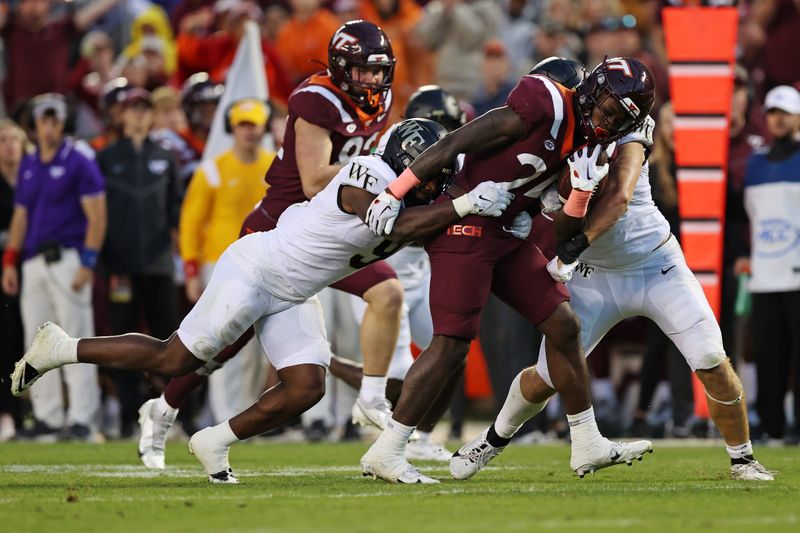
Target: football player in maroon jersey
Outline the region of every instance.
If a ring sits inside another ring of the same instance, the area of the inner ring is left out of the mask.
[[[547,260],[535,246],[507,231],[515,216],[535,206],[541,193],[557,179],[564,160],[572,151],[584,145],[608,143],[632,131],[646,118],[654,102],[654,81],[644,65],[634,58],[614,58],[605,60],[573,91],[541,75],[525,75],[509,96],[506,105],[489,112],[441,140],[417,159],[371,206],[368,218],[374,231],[380,235],[391,233],[393,214],[398,212],[405,189],[459,153],[467,153],[465,164],[449,194],[457,194],[489,179],[505,183],[516,196],[503,216],[491,221],[468,217],[425,245],[431,260],[431,309],[434,325],[434,340],[410,368],[392,418],[379,438],[361,459],[363,474],[403,483],[435,483],[404,460],[404,448],[417,423],[465,358],[471,340],[477,336],[480,314],[491,291],[518,311],[544,333],[552,379],[563,400],[569,418],[572,441],[571,467],[580,475],[610,465],[628,462],[653,448],[648,441],[626,444],[609,442],[598,431],[591,405],[587,370],[579,340],[579,322],[568,304],[569,294],[564,284],[555,282],[546,269]],[[576,191],[564,207],[565,214],[578,218],[585,214],[589,195]],[[577,239],[559,244],[559,256],[578,255],[589,243]]]

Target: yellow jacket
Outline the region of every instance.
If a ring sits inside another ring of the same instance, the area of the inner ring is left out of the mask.
[[[228,150],[215,158],[203,161],[194,173],[182,205],[179,226],[179,242],[182,259],[186,262],[195,260],[200,264],[216,261],[228,246],[238,238],[241,226],[245,218],[264,195],[267,187],[263,179],[276,154],[262,150],[255,162],[246,164],[237,159],[232,150]]]

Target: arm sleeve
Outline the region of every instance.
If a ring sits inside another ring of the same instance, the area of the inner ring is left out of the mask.
[[[80,197],[94,196],[105,191],[105,180],[96,162],[85,157],[81,157],[81,164],[79,168],[78,185],[78,192]]]
[[[179,245],[181,257],[184,261],[199,260],[203,242],[204,224],[213,202],[213,190],[202,168],[198,167],[191,180],[180,212],[179,229]]]
[[[523,76],[520,81],[509,94],[506,105],[512,109],[525,121],[529,128],[544,120],[548,120],[552,121],[554,113],[553,107],[552,98],[543,82],[532,76]]]
[[[331,131],[335,130],[339,127],[343,127],[341,117],[339,112],[332,103],[322,96],[312,92],[301,91],[293,93],[289,100],[289,112],[294,114],[298,117],[312,124]]]

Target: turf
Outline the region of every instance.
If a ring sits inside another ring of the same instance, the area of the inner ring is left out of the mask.
[[[153,473],[139,466],[132,443],[34,445],[17,443],[0,445],[0,532],[49,531],[175,531],[486,531],[491,532],[549,530],[555,531],[618,530],[689,531],[800,531],[800,448],[759,448],[759,460],[781,475],[772,483],[735,482],[728,479],[728,460],[721,448],[656,447],[656,453],[630,468],[620,465],[580,480],[569,471],[567,446],[511,447],[480,475],[465,483],[450,480],[444,467],[429,463],[423,470],[444,480],[439,486],[400,486],[361,478],[357,465],[365,444],[246,444],[233,447],[231,460],[243,483],[237,486],[209,486],[195,461],[179,443],[168,448],[169,467],[165,473]]]

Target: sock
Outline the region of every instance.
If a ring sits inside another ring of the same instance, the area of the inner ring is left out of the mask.
[[[79,363],[77,350],[79,339],[71,337],[58,341],[54,348],[55,355],[59,361],[64,364]]]
[[[521,381],[522,371],[514,379],[511,385],[506,399],[492,427],[498,437],[505,439],[510,439],[526,421],[532,418],[544,409],[548,401],[537,403],[532,403],[525,399],[522,393],[521,386]],[[494,446],[496,445],[489,441]]]
[[[512,438],[499,436],[497,432],[495,427],[496,423],[488,428],[486,439],[493,447],[498,448],[506,447]]]
[[[157,398],[153,408],[152,415],[154,419],[159,418],[166,419],[171,425],[177,416],[179,409],[175,407],[170,406],[165,397],[165,394],[163,394]]]
[[[570,430],[570,434],[573,445],[581,445],[602,437],[597,427],[593,407],[590,406],[587,410],[573,415],[567,415]]]
[[[359,394],[359,398],[365,402],[371,402],[376,398],[385,399],[387,380],[387,376],[373,376],[363,375]]]
[[[200,375],[195,372],[192,372],[183,376],[172,378],[165,389],[163,396],[167,404],[174,409],[179,409],[189,397],[192,391],[200,385],[206,378],[206,376]]]
[[[221,447],[226,447],[240,440],[231,429],[228,419],[219,424],[211,427],[207,429],[208,433],[208,437]]]
[[[406,445],[413,432],[415,427],[402,424],[391,418],[387,423],[386,428],[374,443],[373,448],[379,449],[397,455],[403,456]]]
[[[745,464],[754,461],[753,450],[751,442],[749,440],[743,444],[732,446],[726,445],[726,449],[731,459],[731,464]]]

